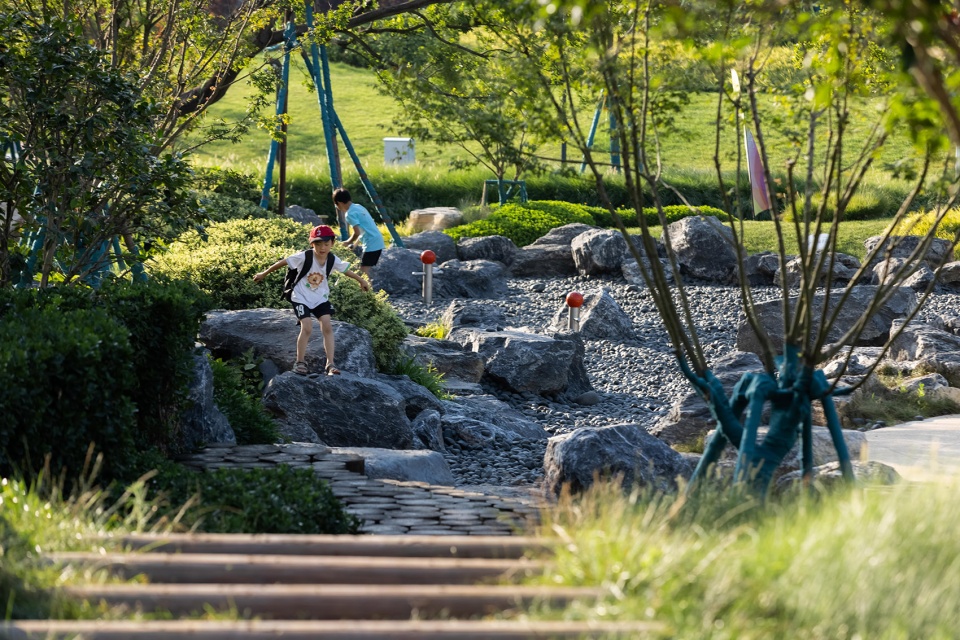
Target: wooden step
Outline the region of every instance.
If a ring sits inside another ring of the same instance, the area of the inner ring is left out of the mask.
[[[529,607],[538,604],[559,608],[576,599],[594,599],[601,595],[600,590],[589,588],[548,588],[532,586],[390,585],[256,585],[187,584],[105,584],[63,587],[63,594],[92,602],[153,612],[162,611],[177,617],[203,611],[205,604],[219,611],[237,610],[243,617],[262,617],[277,620],[317,619],[321,620],[378,619],[407,620],[413,618],[442,616],[461,618],[476,617]]]
[[[557,640],[597,638],[631,640],[642,638],[666,637],[661,624],[637,622],[617,623],[595,623],[564,621],[378,621],[353,620],[347,621],[204,621],[181,620],[164,621],[22,621],[10,623],[0,622],[0,638],[15,640],[55,640],[82,636],[83,640],[166,640],[183,637],[201,640],[262,640],[280,638],[287,640]]]
[[[104,539],[104,543],[117,544],[130,549],[161,552],[274,555],[372,556],[487,558],[498,559],[520,558],[530,551],[541,552],[549,550],[542,539],[517,536],[430,536],[360,535],[354,536],[334,535],[258,534],[137,534]]]
[[[243,583],[326,584],[375,584],[380,585],[417,584],[473,584],[483,581],[488,582],[513,575],[523,575],[541,571],[544,564],[525,559],[513,559],[410,557],[305,556],[270,555],[153,553],[102,554],[91,553],[58,553],[47,556],[55,563],[105,570],[126,580],[142,574],[152,583],[210,583],[239,584]]]

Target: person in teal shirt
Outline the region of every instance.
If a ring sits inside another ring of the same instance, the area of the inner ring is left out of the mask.
[[[385,246],[383,237],[368,210],[359,204],[353,203],[349,191],[343,188],[336,188],[333,193],[333,200],[338,212],[345,215],[346,222],[352,228],[352,234],[346,241],[345,246],[352,249],[359,244],[363,249],[360,269],[369,280],[371,268],[377,264]]]

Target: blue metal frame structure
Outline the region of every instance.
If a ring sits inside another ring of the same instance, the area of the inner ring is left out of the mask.
[[[612,109],[608,109],[609,117],[610,145],[610,162],[616,172],[620,173],[621,163],[619,141],[617,134],[618,125],[616,117]],[[588,134],[586,144],[588,148],[592,148],[603,110],[606,107],[608,98],[602,90],[597,104]],[[580,163],[580,174],[584,173],[587,167],[586,158]]]
[[[342,175],[337,148],[336,138],[338,133],[353,162],[365,191],[389,230],[395,246],[403,247],[403,241],[397,232],[383,202],[366,173],[334,108],[329,63],[326,47],[311,41],[309,57],[301,50],[306,65],[316,89],[331,181],[334,190],[342,186]],[[276,154],[272,143],[260,206],[266,209],[269,205],[269,191],[272,180],[273,160]],[[285,35],[288,39],[285,45],[284,74],[280,91],[286,92],[288,82],[289,52],[296,44],[295,38]],[[311,0],[305,0],[306,25],[309,33],[314,30],[314,15]],[[337,215],[342,240],[346,240],[350,235],[343,215]],[[286,34],[295,33],[292,23],[288,23]],[[278,115],[282,115],[282,103],[278,96]]]
[[[111,265],[115,263],[121,271],[127,269],[118,235],[104,241],[91,253],[90,263],[99,266],[88,274],[82,281],[95,288],[99,288],[105,274],[111,273]],[[33,285],[37,262],[42,251],[46,236],[45,219],[41,216],[37,216],[38,228],[29,232],[19,240],[20,244],[28,247],[26,266],[20,273],[20,277],[14,286],[18,288],[27,288]],[[20,161],[21,149],[16,141],[8,141],[4,143],[2,151],[5,159],[8,155],[14,163]],[[133,282],[145,282],[147,277],[142,265],[137,261],[130,266]],[[78,251],[84,250],[82,237],[77,247]],[[134,255],[139,254],[135,245],[131,250]],[[113,257],[108,256],[112,251]],[[58,268],[63,268],[57,263]]]

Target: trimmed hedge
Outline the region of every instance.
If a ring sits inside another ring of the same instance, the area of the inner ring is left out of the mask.
[[[138,472],[132,460],[134,452],[154,446],[164,450],[174,443],[192,372],[192,352],[206,300],[190,283],[159,281],[136,284],[110,279],[97,291],[75,287],[49,288],[41,290],[7,290],[0,292],[0,411],[0,451],[5,451],[2,471],[19,468],[24,474],[41,470],[44,455],[51,454],[51,469],[56,473],[65,468],[70,478],[78,477],[90,442],[105,454],[104,479],[132,479]]]
[[[0,432],[0,475],[20,474],[31,478],[43,470],[45,456],[50,455],[50,469],[56,474],[65,468],[68,478],[80,477],[91,441],[105,457],[105,471],[115,475],[136,451],[134,394],[137,383],[131,362],[133,355],[129,332],[119,321],[100,309],[58,309],[47,307],[25,309],[4,314],[0,321]]]
[[[476,237],[492,235],[501,235],[509,238],[519,247],[530,244],[554,228],[573,223],[594,224],[594,219],[585,206],[556,201],[532,202],[521,204],[507,204],[497,208],[485,219],[444,230],[450,236],[456,241],[466,237]]]
[[[716,217],[726,221],[729,216],[723,211],[717,208],[709,206],[697,206],[694,210],[685,205],[671,205],[663,207],[664,214],[667,222],[669,224],[686,217],[699,215]],[[615,223],[609,210],[601,207],[589,207],[588,210],[593,217],[596,225],[607,228],[615,227]],[[631,209],[619,209],[617,212],[627,227],[639,226],[635,210]],[[660,226],[661,222],[656,207],[643,208],[643,213],[647,226]]]
[[[572,223],[582,223],[607,228],[614,227],[613,218],[609,211],[601,207],[590,207],[558,201],[529,201],[522,204],[509,204],[496,208],[487,218],[445,230],[456,242],[465,237],[476,237],[492,235],[502,235],[508,237],[518,246],[526,246],[541,237],[554,228]],[[664,213],[668,223],[693,215],[705,215],[726,219],[727,215],[721,209],[702,205],[694,210],[685,205],[664,206]],[[656,208],[645,208],[643,212],[649,226],[659,226],[660,222]],[[619,214],[627,226],[636,225],[636,216],[634,210],[620,209]]]

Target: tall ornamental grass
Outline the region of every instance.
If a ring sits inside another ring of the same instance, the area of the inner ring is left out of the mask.
[[[584,497],[564,500],[556,511],[548,514],[542,533],[556,541],[556,558],[538,582],[559,586],[595,586],[607,594],[597,602],[578,601],[559,614],[569,619],[646,620],[666,623],[669,638],[758,640],[767,638],[844,639],[955,638],[960,624],[960,538],[955,534],[960,505],[956,499],[957,481],[935,485],[861,486],[811,496],[794,494],[761,505],[743,496],[714,492],[687,503],[673,496],[624,495],[610,486],[597,487]]]

